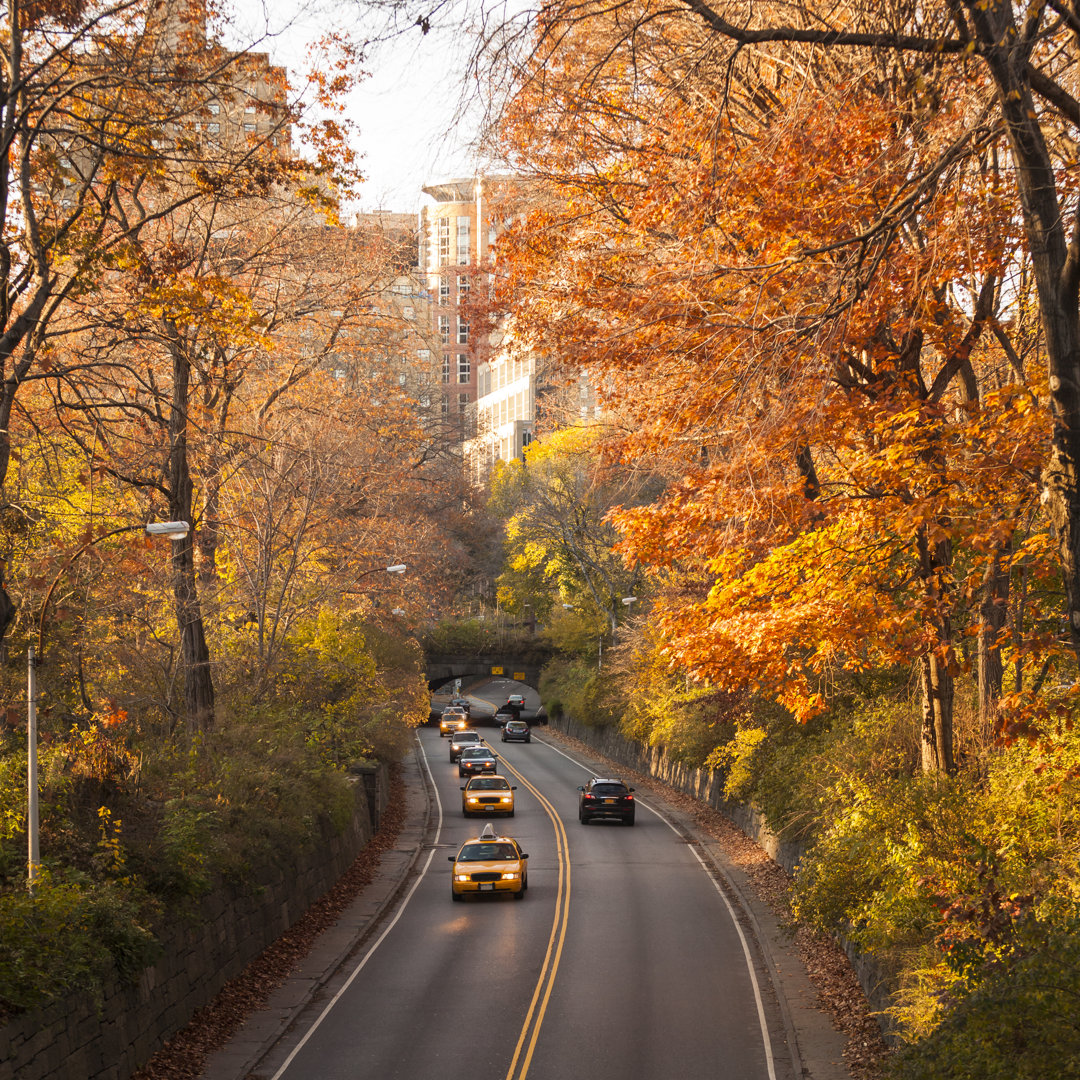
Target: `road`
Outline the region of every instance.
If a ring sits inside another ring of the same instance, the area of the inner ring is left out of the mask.
[[[505,677],[492,677],[486,680],[479,680],[465,686],[460,696],[467,698],[472,703],[471,718],[479,727],[494,723],[494,714],[497,708],[506,702],[510,694],[521,694],[525,699],[525,706],[521,713],[523,719],[534,721],[542,702],[536,690],[526,684]],[[455,694],[445,687],[432,698],[432,712],[437,716]]]
[[[614,822],[582,826],[577,819],[577,788],[591,772],[536,728],[532,744],[500,743],[497,729],[484,729],[500,759],[500,770],[517,785],[518,813],[496,827],[518,838],[529,855],[529,892],[523,901],[495,896],[450,903],[448,857],[484,824],[460,814],[460,780],[435,726],[418,732],[431,788],[432,815],[430,847],[418,864],[419,876],[381,936],[354,960],[330,995],[286,1037],[258,1072],[269,1080],[578,1080],[787,1080],[790,1075],[778,1012],[752,941],[736,922],[723,891],[683,838],[642,798],[633,829]]]

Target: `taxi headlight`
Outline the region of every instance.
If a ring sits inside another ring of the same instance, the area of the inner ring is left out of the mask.
[[[504,796],[500,798],[500,802],[503,803],[507,803],[511,802],[511,798],[512,797]]]
[[[476,797],[467,797],[467,802],[471,804],[476,803],[480,800]]]
[[[517,880],[520,875],[518,872],[506,872],[502,874],[502,880]]]
[[[454,881],[467,882],[469,879],[469,874],[454,874]]]

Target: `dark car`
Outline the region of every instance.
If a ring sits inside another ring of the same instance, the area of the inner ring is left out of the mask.
[[[464,748],[480,745],[482,741],[479,733],[471,729],[456,732],[452,737],[450,745],[450,754],[449,759],[451,763],[457,761]]]
[[[531,742],[531,730],[529,724],[525,721],[518,719],[507,720],[504,726],[501,737],[501,741],[516,741]]]
[[[516,720],[520,718],[520,708],[507,704],[499,707],[494,715],[495,722],[501,726],[505,725],[509,720]]]
[[[486,747],[478,746],[466,746],[461,752],[458,758],[459,776],[471,776],[486,772],[495,773],[497,766],[496,755]]]
[[[607,818],[620,820],[633,827],[635,819],[635,802],[632,794],[634,790],[617,778],[593,778],[585,785],[579,788],[579,821],[585,825],[597,818]]]
[[[464,710],[467,717],[471,712],[471,702],[468,698],[460,697],[453,697],[450,702],[450,707],[460,708]]]

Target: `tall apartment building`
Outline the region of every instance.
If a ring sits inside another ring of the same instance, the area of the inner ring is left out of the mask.
[[[520,458],[534,436],[538,391],[538,358],[529,350],[523,348],[507,327],[495,336],[489,357],[480,364],[474,429],[464,448],[472,483],[483,485],[496,462]]]
[[[213,55],[213,67],[201,75],[202,87],[191,103],[191,111],[181,129],[194,134],[201,145],[212,152],[214,146],[230,150],[247,145],[270,148],[273,154],[283,158],[291,155],[291,134],[287,116],[287,69],[270,63],[269,53],[252,51],[229,53],[217,42],[208,40],[206,0],[159,0],[147,14],[147,45],[155,51],[151,69],[166,74],[194,59],[197,72],[201,58]]]
[[[400,383],[414,398],[423,415],[435,420],[444,399],[436,360],[431,322],[431,300],[424,277],[417,263],[417,223],[414,215],[380,212],[356,214],[353,231],[359,235],[378,235],[391,246],[391,256],[380,259],[387,269],[371,306],[372,324],[381,336],[377,344],[368,350],[368,364],[376,364],[394,372]]]
[[[535,434],[538,409],[567,420],[596,414],[596,397],[584,376],[557,388],[546,378],[544,358],[533,355],[514,335],[512,326],[501,324],[492,332],[477,333],[470,307],[480,290],[487,292],[495,258],[494,243],[508,215],[516,211],[526,189],[513,177],[469,177],[426,186],[422,189],[434,202],[420,211],[420,266],[427,279],[431,302],[433,340],[441,352],[441,377],[449,411],[460,418],[467,468],[474,483],[483,484],[497,461],[520,458]]]
[[[421,189],[435,201],[421,209],[420,222],[419,262],[428,282],[435,346],[440,349],[441,377],[448,411],[459,418],[464,434],[470,434],[474,419],[470,407],[477,398],[478,371],[489,351],[487,335],[477,333],[469,309],[473,290],[488,289],[486,270],[495,238],[497,225],[491,215],[492,206],[490,182],[477,176],[428,185]]]

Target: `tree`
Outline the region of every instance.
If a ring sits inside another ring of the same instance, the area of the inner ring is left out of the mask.
[[[12,449],[13,414],[19,390],[35,379],[52,378],[57,335],[75,329],[70,322],[58,329],[66,306],[97,288],[108,274],[143,273],[142,284],[153,284],[153,273],[137,257],[147,232],[168,232],[170,216],[231,191],[258,190],[293,168],[286,146],[292,114],[273,70],[206,39],[204,10],[198,5],[120,2],[10,8],[0,88],[5,165],[0,182],[2,308],[0,312],[0,424],[0,488],[6,481]],[[174,549],[174,590],[188,670],[188,709],[199,726],[213,714],[213,696],[188,538]],[[174,326],[168,345],[173,367],[167,425],[169,434],[168,508],[173,518],[191,521],[191,484],[187,461],[187,399],[190,359]],[[240,125],[206,121],[207,139],[200,135],[204,118],[249,107],[263,112],[251,139]],[[6,596],[0,610],[0,631],[8,625]]]
[[[618,535],[604,519],[615,502],[632,502],[641,497],[644,486],[640,480],[604,466],[598,454],[599,428],[583,424],[556,432],[526,448],[524,460],[504,463],[493,480],[491,507],[507,519],[506,538],[510,567],[500,580],[500,592],[516,581],[528,581],[525,594],[535,600],[542,616],[552,604],[584,605],[602,617],[614,634],[623,608],[622,598],[632,593],[640,581],[640,571],[625,566],[622,557],[613,550]]]
[[[913,207],[940,186],[947,165],[1003,132],[1016,181],[1003,208],[1010,221],[1020,222],[1032,269],[1041,332],[1045,340],[1045,369],[1052,422],[1051,457],[1040,479],[1058,540],[1066,597],[1065,621],[1074,652],[1080,653],[1080,499],[1076,465],[1080,448],[1080,236],[1075,228],[1074,128],[1080,121],[1080,107],[1072,90],[1078,22],[1070,7],[1052,2],[1031,7],[1000,0],[874,7],[847,4],[821,9],[811,3],[785,9],[786,21],[758,5],[692,3],[680,10],[655,10],[647,4],[620,7],[617,13],[588,5],[546,5],[541,19],[521,37],[534,58],[564,56],[567,42],[591,35],[605,39],[606,51],[592,54],[591,66],[578,65],[585,96],[617,80],[619,64],[638,74],[642,50],[658,38],[666,38],[671,67],[687,70],[700,63],[736,74],[745,56],[762,57],[766,68],[806,75],[806,90],[825,102],[833,67],[854,68],[870,87],[882,76],[896,80],[913,114],[951,115],[957,123],[951,139],[912,163],[903,192],[842,242],[869,269],[875,240],[907,227]],[[736,94],[722,101],[718,115],[741,121],[747,102]],[[911,127],[904,124],[882,146],[901,153]],[[551,82],[534,62],[526,78],[538,93]],[[640,123],[648,130],[647,118],[616,105],[606,115]],[[752,90],[759,104],[770,101],[768,71]],[[496,36],[502,57],[510,54],[505,26]],[[691,152],[692,140],[682,141],[682,152]],[[585,183],[592,170],[583,170],[577,178]]]
[[[907,659],[918,662],[924,702],[924,768],[952,769],[952,679],[976,581],[1000,583],[1000,565],[1036,519],[1042,432],[1037,385],[1023,386],[1025,263],[1016,254],[1011,182],[997,163],[994,125],[987,123],[979,79],[954,80],[948,109],[900,61],[886,62],[871,51],[801,56],[794,66],[776,49],[729,57],[695,18],[643,8],[551,10],[501,119],[510,161],[548,183],[548,197],[511,239],[504,269],[519,321],[539,349],[586,368],[627,423],[610,452],[663,469],[676,480],[659,506],[615,514],[628,556],[672,576],[677,589],[661,611],[674,659],[719,686],[764,688],[805,717],[821,707],[830,670]]]

